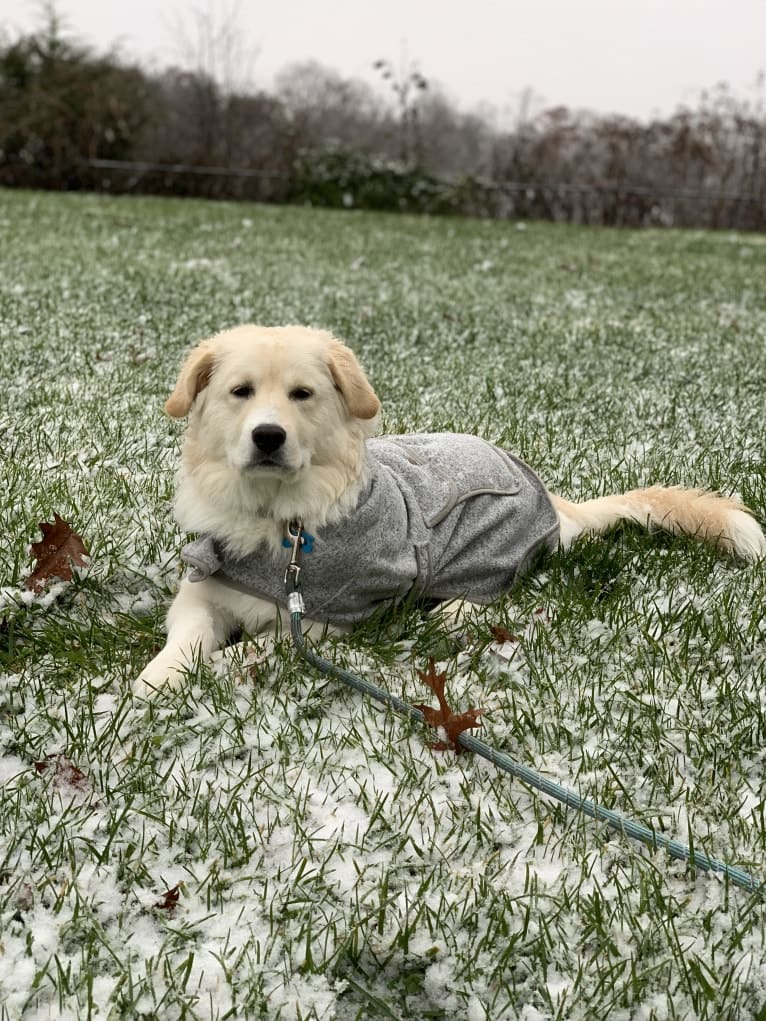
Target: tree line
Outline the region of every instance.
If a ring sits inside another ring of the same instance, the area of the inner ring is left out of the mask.
[[[766,111],[761,100],[743,101],[721,87],[668,117],[644,123],[625,116],[592,114],[561,107],[537,110],[522,102],[511,125],[499,128],[488,114],[462,112],[416,70],[397,71],[383,59],[376,64],[381,83],[379,90],[312,62],[286,68],[271,91],[225,85],[208,69],[148,71],[113,52],[98,53],[65,34],[52,10],[39,30],[0,41],[0,185],[171,194],[424,212],[549,219],[604,225],[675,225],[763,230],[766,226]]]

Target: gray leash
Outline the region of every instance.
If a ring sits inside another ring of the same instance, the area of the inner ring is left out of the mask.
[[[605,823],[622,834],[639,841],[654,850],[664,849],[671,858],[688,862],[693,868],[720,874],[736,886],[762,897],[766,896],[766,885],[747,872],[666,836],[577,794],[549,780],[470,734],[463,732],[455,737],[462,748],[484,758],[523,783],[596,820]],[[301,593],[299,558],[303,541],[303,524],[292,522],[289,527],[291,556],[284,578],[290,616],[291,635],[295,647],[303,659],[322,673],[340,680],[346,685],[378,701],[417,722],[426,723],[423,712],[374,684],[324,659],[306,644],[301,623],[305,610]]]

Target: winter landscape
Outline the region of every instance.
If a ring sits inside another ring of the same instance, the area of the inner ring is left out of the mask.
[[[385,431],[458,430],[478,433],[520,454],[554,491],[574,500],[657,482],[709,487],[738,495],[765,519],[764,418],[766,383],[766,236],[748,233],[587,228],[557,224],[447,219],[160,198],[123,198],[0,191],[0,339],[4,383],[0,411],[0,1021],[106,1019],[368,1019],[763,1019],[766,1015],[764,897],[647,848],[524,787],[483,760],[432,748],[435,735],[309,669],[284,638],[268,657],[237,657],[192,674],[186,689],[145,702],[132,699],[131,682],[162,642],[162,619],[179,577],[180,534],[170,514],[181,428],[161,411],[183,355],[193,341],[238,322],[307,323],[331,329],[354,348],[383,401]],[[500,603],[483,608],[464,626],[397,612],[343,641],[318,640],[322,653],[414,703],[434,700],[417,676],[433,657],[455,708],[484,707],[482,738],[526,766],[663,834],[766,880],[765,567],[723,559],[694,542],[627,527],[552,558]],[[72,579],[28,588],[41,522],[69,521],[90,555]]]

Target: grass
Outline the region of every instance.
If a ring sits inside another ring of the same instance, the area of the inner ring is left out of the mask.
[[[0,1021],[28,1018],[524,1019],[766,1018],[764,914],[760,899],[638,846],[593,822],[535,795],[482,761],[433,752],[419,728],[306,669],[284,642],[266,663],[199,669],[184,692],[141,705],[130,699],[130,682],[162,640],[162,618],[178,576],[180,536],[169,515],[180,430],[160,412],[183,353],[194,340],[237,321],[306,322],[333,329],[357,350],[384,402],[387,430],[468,429],[504,443],[535,465],[550,488],[574,498],[660,481],[735,490],[764,517],[763,395],[766,390],[766,237],[699,232],[615,231],[144,199],[114,199],[0,191],[0,335],[5,384],[0,413],[0,630]],[[477,612],[466,636],[435,622],[394,616],[322,651],[416,702],[427,698],[414,673],[435,655],[455,706],[486,705],[485,738],[520,761],[608,806],[765,878],[766,640],[764,569],[718,559],[696,544],[626,528],[553,558],[502,602]],[[37,525],[57,512],[75,525],[91,551],[91,569],[42,598],[23,590]],[[491,643],[490,625],[504,625],[517,640],[501,648]]]

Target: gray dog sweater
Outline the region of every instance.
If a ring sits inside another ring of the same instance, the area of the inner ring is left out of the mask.
[[[477,437],[458,434],[427,434],[376,438],[366,441],[368,480],[354,511],[340,521],[317,530],[312,549],[301,554],[301,584],[307,615],[318,621],[353,624],[373,614],[384,604],[408,598],[442,600],[462,597],[477,603],[498,599],[529,567],[539,551],[555,544],[558,534],[558,516],[541,481],[523,461]],[[286,608],[284,575],[289,553],[280,558],[264,547],[242,558],[231,557],[220,539],[206,534],[185,547],[181,556],[191,568],[189,579],[193,582],[213,577]]]

